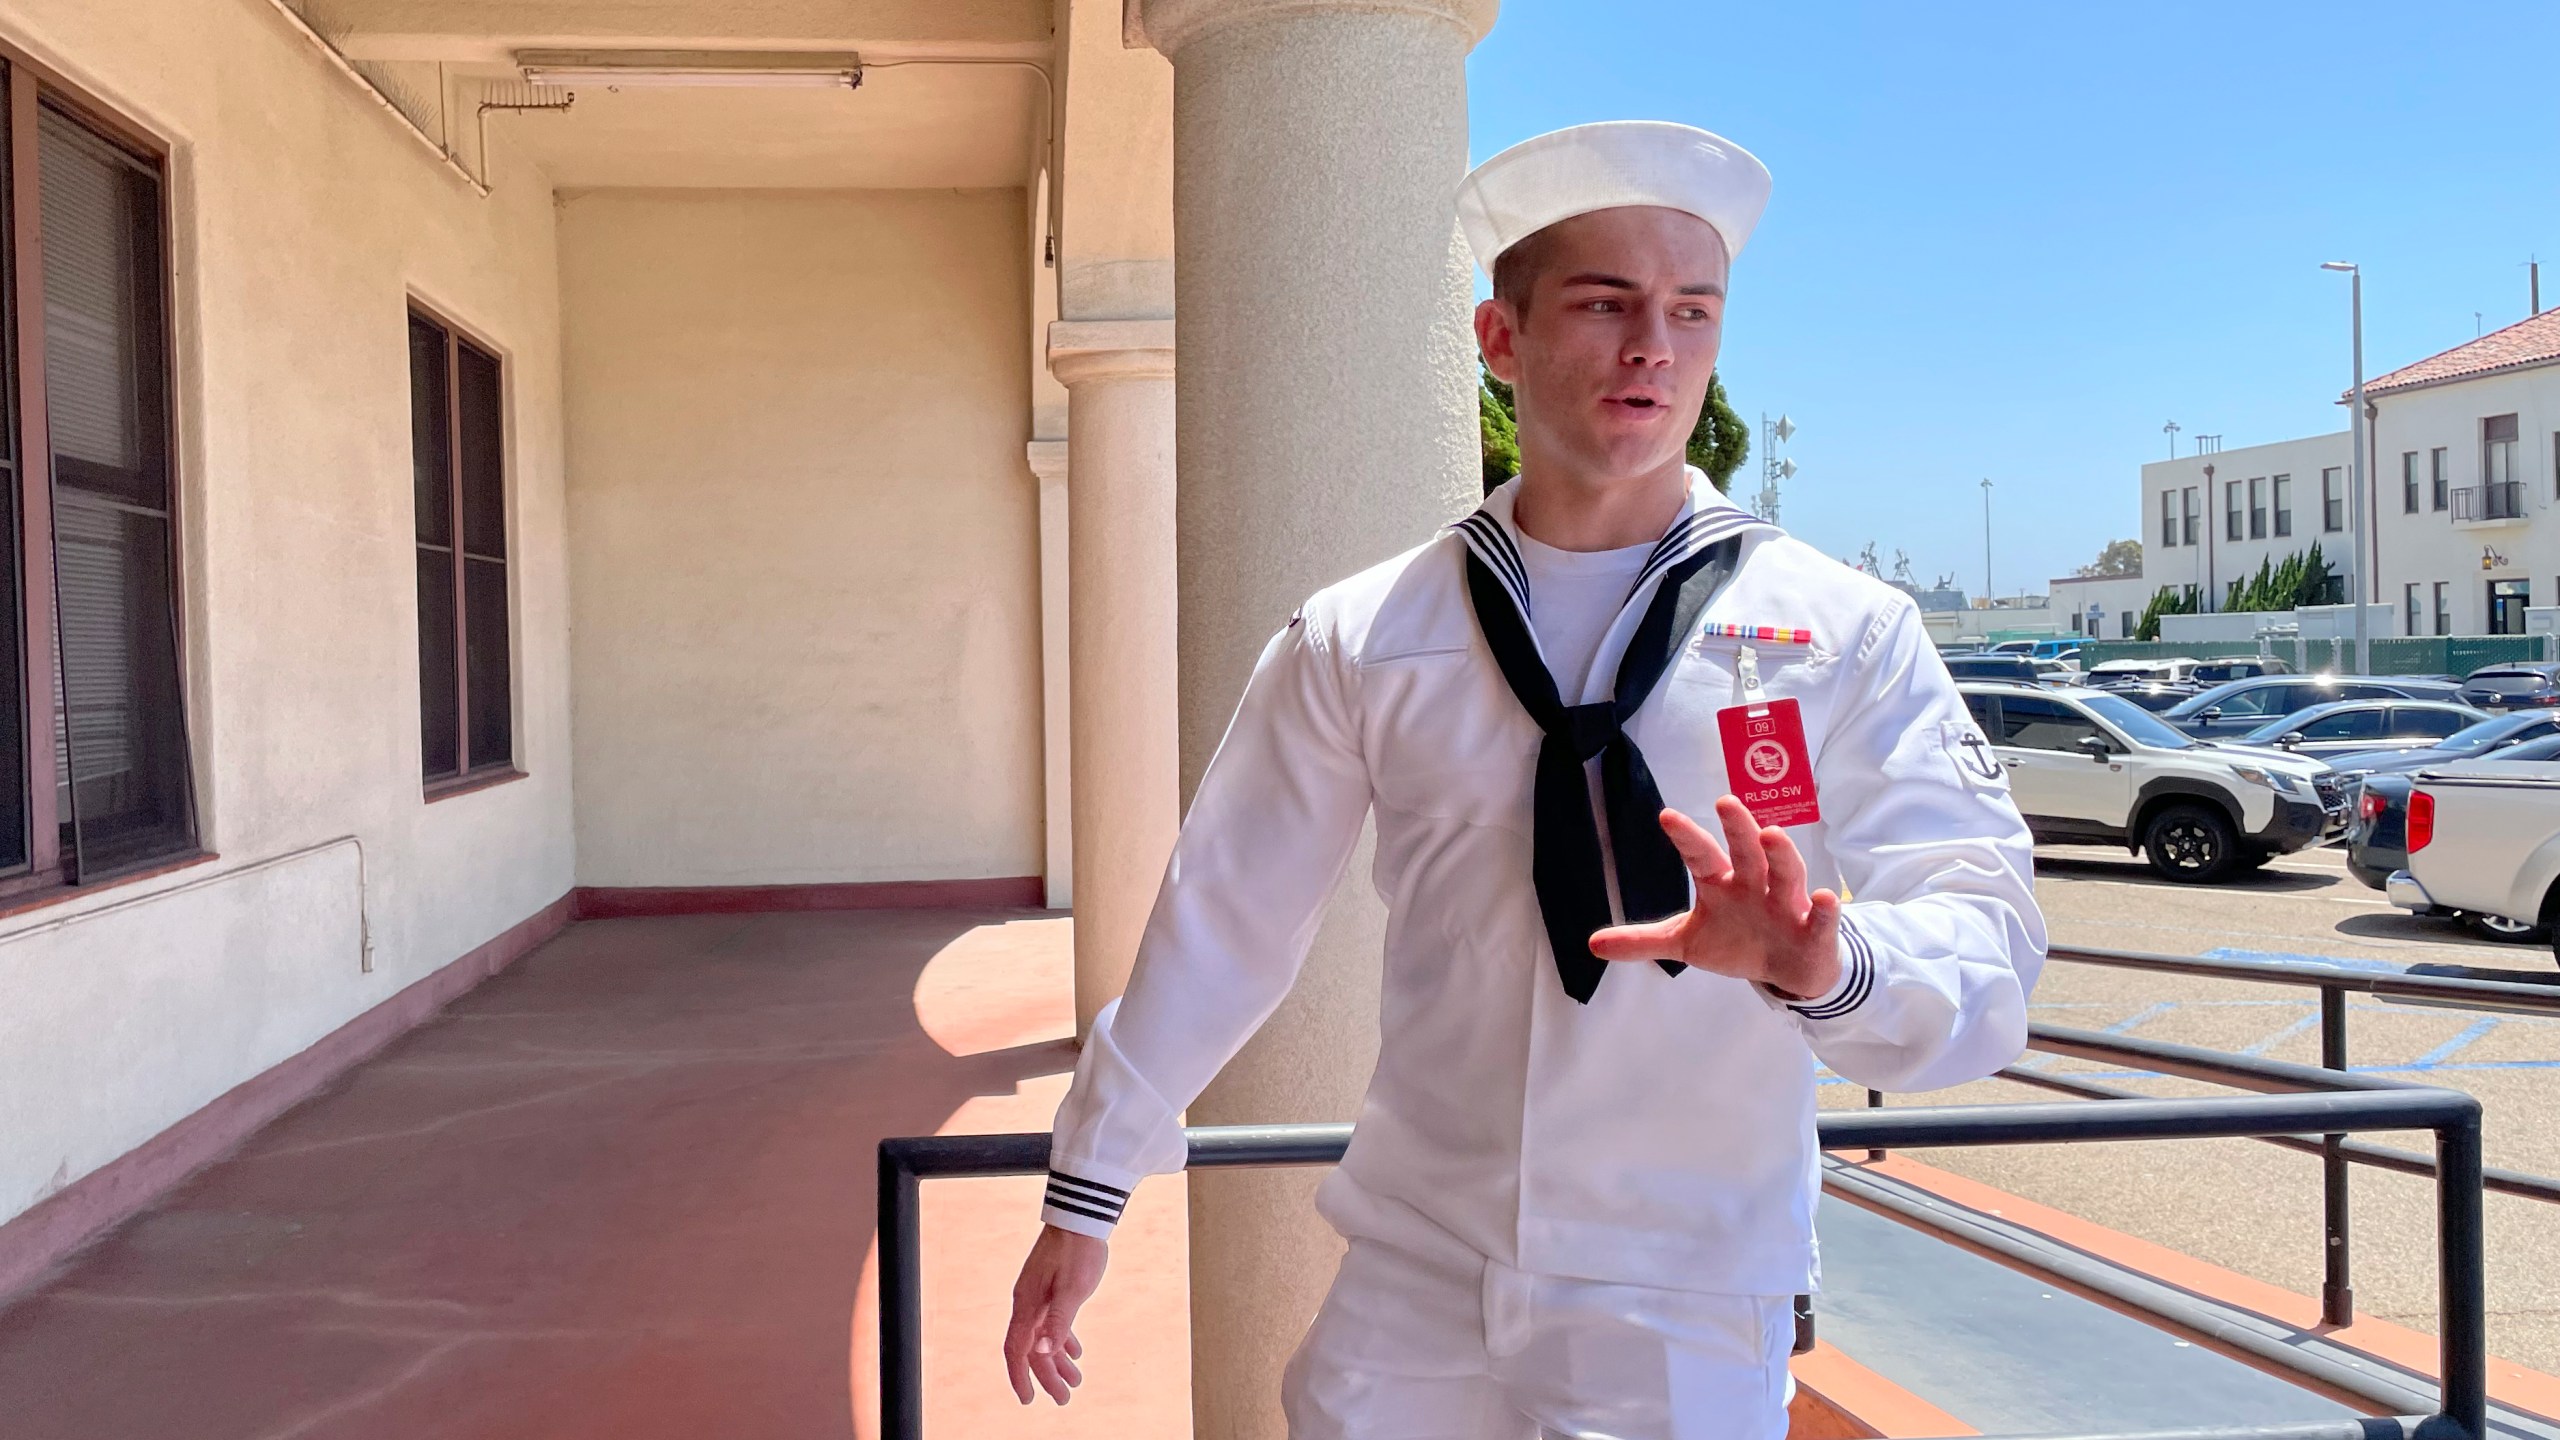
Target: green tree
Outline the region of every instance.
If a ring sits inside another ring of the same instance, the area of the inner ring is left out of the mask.
[[[2138,624],[2133,639],[2152,641],[2159,639],[2160,621],[2163,615],[2199,613],[2200,597],[2197,587],[2189,586],[2176,590],[2163,586],[2150,600]]]
[[[1484,490],[1487,495],[1519,472],[1520,460],[1511,389],[1486,371],[1480,371],[1479,406]]]
[[[2142,573],[2143,557],[2141,542],[2132,538],[2109,542],[2094,561],[2080,567],[2074,572],[2076,576],[2089,578],[2138,576]]]
[[[2282,612],[2303,606],[2334,603],[2340,584],[2316,539],[2307,549],[2285,557],[2281,562],[2266,556],[2254,575],[2228,583],[2223,609],[2235,612]]]
[[[1686,446],[1687,459],[1707,474],[1719,491],[1729,491],[1731,477],[1749,457],[1750,429],[1730,404],[1719,375],[1712,375],[1706,399]],[[1513,388],[1484,371],[1480,371],[1479,411],[1484,490],[1488,493],[1518,473],[1520,462]]]
[[[1713,375],[1698,421],[1687,443],[1687,460],[1706,473],[1720,492],[1729,492],[1731,478],[1749,457],[1750,428],[1733,409],[1718,373]]]

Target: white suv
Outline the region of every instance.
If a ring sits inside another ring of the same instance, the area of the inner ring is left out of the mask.
[[[2013,798],[2040,842],[2120,844],[2141,851],[2155,871],[2172,880],[2207,884],[2256,867],[2270,858],[2321,842],[2343,829],[2348,817],[2347,785],[2325,763],[2275,750],[2198,741],[2121,697],[2097,690],[1976,681],[1958,686],[1991,748],[1991,760],[2008,768]]]

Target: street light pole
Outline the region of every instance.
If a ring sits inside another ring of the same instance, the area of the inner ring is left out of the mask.
[[[2349,598],[2352,605],[2357,674],[2372,674],[2365,569],[2366,549],[2366,419],[2361,334],[2361,277],[2359,265],[2349,262],[2325,262],[2323,269],[2348,273],[2351,279],[2351,322],[2353,371],[2351,443],[2353,447],[2350,480],[2351,543],[2353,550],[2348,577]]]
[[[1984,496],[1985,544],[1985,600],[1987,606],[1996,593],[1993,587],[1991,553],[1991,493],[1994,483],[1986,476],[1980,481]]]

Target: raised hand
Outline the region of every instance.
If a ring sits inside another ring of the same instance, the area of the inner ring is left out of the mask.
[[[1841,968],[1838,953],[1839,898],[1830,889],[1807,893],[1805,862],[1782,829],[1759,827],[1740,800],[1726,795],[1715,805],[1725,844],[1680,811],[1665,809],[1660,823],[1692,873],[1695,895],[1690,911],[1661,921],[1606,928],[1591,937],[1591,952],[1610,961],[1670,960],[1763,984],[1799,1001],[1824,995],[1838,983]]]
[[[1025,1262],[1013,1292],[1013,1309],[1003,1346],[1011,1385],[1022,1405],[1033,1403],[1035,1383],[1059,1405],[1065,1405],[1082,1378],[1078,1363],[1083,1350],[1071,1327],[1079,1310],[1097,1289],[1107,1264],[1107,1241],[1045,1225]]]

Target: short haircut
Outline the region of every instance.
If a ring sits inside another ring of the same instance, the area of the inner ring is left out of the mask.
[[[1547,266],[1547,256],[1554,227],[1550,225],[1522,238],[1497,255],[1492,268],[1493,295],[1511,308],[1516,329],[1525,329],[1531,296],[1536,282]]]

